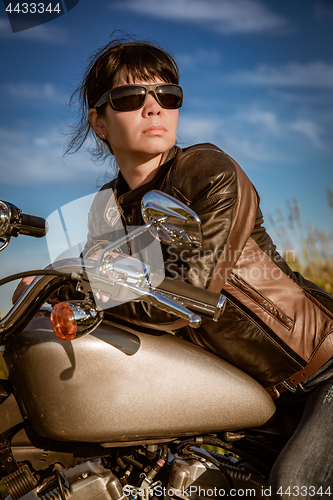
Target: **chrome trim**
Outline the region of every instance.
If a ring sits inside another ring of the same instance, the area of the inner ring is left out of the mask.
[[[114,300],[142,300],[152,304],[167,312],[178,316],[187,320],[193,328],[199,327],[201,320],[200,316],[194,314],[181,304],[159,292],[150,288],[148,281],[142,283],[138,286],[122,280],[117,280],[113,281],[103,276],[97,275],[92,271],[96,269],[96,261],[85,261],[83,267],[81,259],[68,259],[70,260],[55,262],[52,268],[65,273],[71,273],[75,282],[81,275],[81,280],[77,289],[85,294],[92,289],[101,293],[112,296]],[[6,315],[0,322],[0,335],[18,327],[22,320],[31,313],[34,306],[38,310],[49,296],[47,290],[58,282],[60,286],[69,280],[49,275],[37,276]]]
[[[6,233],[8,229],[8,227],[10,223],[10,210],[8,204],[3,201],[0,200],[0,237],[6,236]]]
[[[197,248],[202,246],[203,237],[202,226],[201,222],[197,214],[183,203],[167,194],[157,190],[153,190],[146,193],[143,197],[141,203],[141,211],[144,222],[147,223],[158,218],[163,218],[166,220],[160,222],[156,227],[157,236],[163,243],[167,244],[184,245],[184,246]]]
[[[51,275],[44,275],[42,276],[37,276],[23,293],[6,315],[0,322],[0,333],[7,332],[19,326],[23,319],[29,315],[34,307],[38,310],[47,299],[49,296],[48,290],[53,284],[60,283],[58,288],[70,280],[67,278],[56,277]],[[68,260],[66,265],[64,265],[64,261],[59,261],[59,266],[57,267],[53,264],[53,268],[66,273],[72,273],[73,280],[77,281],[80,275],[78,274],[82,271],[81,260],[79,259],[71,259],[73,260]],[[75,261],[75,265],[73,265],[73,261]]]
[[[8,245],[10,241],[11,237],[6,234],[10,225],[10,206],[5,202],[0,200],[0,243],[4,243],[0,246],[0,252],[5,249]]]
[[[15,326],[15,324],[18,324],[21,318],[27,314],[31,306],[38,298],[42,290],[46,288],[53,280],[58,280],[60,279],[53,276],[47,275],[49,276],[37,276],[33,281],[30,286],[26,289],[18,300],[9,311],[6,315],[0,322],[0,333],[8,330]]]
[[[150,276],[149,278],[150,267],[145,263],[134,257],[126,255],[117,255],[113,257],[107,253],[104,258],[99,269],[99,273],[107,276],[107,278],[113,281],[122,280],[126,281],[134,285],[143,286],[150,283]]]
[[[201,317],[193,313],[181,304],[176,302],[175,300],[169,298],[163,294],[159,292],[150,291],[146,294],[145,301],[147,302],[146,298],[148,297],[150,304],[154,305],[165,312],[177,315],[179,317],[189,321],[189,325],[193,328],[199,328],[201,324]]]
[[[172,299],[181,304],[185,307],[195,311],[201,316],[207,317],[211,319],[215,322],[217,322],[224,310],[226,298],[222,293],[216,306],[211,305],[204,302],[191,299],[181,295],[163,290],[163,292],[158,292]]]
[[[144,286],[135,285],[123,280],[110,281],[109,279],[87,272],[84,276],[85,285],[82,281],[79,286],[79,290],[86,291],[84,287],[89,282],[91,288],[100,293],[110,296],[113,300],[121,302],[128,301],[136,301],[141,300],[151,304],[166,312],[187,320],[193,328],[198,328],[201,323],[201,317],[193,313],[180,303],[176,302],[171,296],[151,288],[147,282]]]
[[[10,237],[8,237],[7,240],[4,241],[2,246],[0,248],[0,252],[5,249],[8,245],[10,241]],[[1,237],[0,241],[1,243],[3,239]]]
[[[218,307],[213,307],[201,302],[158,291],[152,288],[149,274],[150,270],[149,266],[132,257],[112,256],[113,251],[147,231],[155,228],[159,238],[162,242],[198,247],[202,244],[202,227],[200,219],[194,212],[181,202],[166,194],[156,190],[146,193],[141,201],[142,215],[146,224],[136,229],[105,248],[100,256],[98,262],[79,259],[71,259],[54,263],[53,269],[73,274],[72,280],[79,281],[77,290],[89,295],[91,289],[108,295],[117,301],[143,300],[154,305],[167,312],[187,320],[193,328],[200,327],[201,317],[187,309],[187,305],[196,311],[203,314],[207,313],[217,321],[223,307],[223,300]],[[69,281],[69,277],[63,278],[47,276],[36,277],[5,317],[0,322],[0,333],[5,332],[1,340],[6,340],[6,331],[8,336],[31,315],[36,312],[49,297],[51,286],[53,291]],[[5,202],[0,202],[3,209],[3,214],[11,208]],[[7,223],[8,217],[1,215],[2,221],[0,229]]]
[[[215,309],[216,309],[216,311],[212,319],[213,319],[214,322],[217,322],[224,311],[226,302],[226,296],[225,296],[221,294],[217,305]]]
[[[160,217],[162,218],[152,220],[147,223],[143,226],[141,226],[134,230],[130,233],[122,237],[115,242],[107,246],[102,252],[98,261],[97,268],[97,273],[103,273],[104,271],[103,267],[106,265],[106,261],[107,257],[110,257],[110,253],[120,247],[124,244],[129,242],[138,236],[139,236],[145,232],[153,226],[157,225],[164,221],[166,217]]]

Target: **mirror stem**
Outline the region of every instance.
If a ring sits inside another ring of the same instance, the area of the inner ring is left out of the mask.
[[[153,226],[157,225],[165,221],[167,218],[166,216],[155,219],[150,221],[143,226],[141,226],[136,229],[129,234],[124,236],[115,242],[107,246],[103,251],[98,261],[97,268],[97,275],[101,272],[103,268],[103,262],[109,252],[111,252],[117,248],[139,236],[149,229]]]

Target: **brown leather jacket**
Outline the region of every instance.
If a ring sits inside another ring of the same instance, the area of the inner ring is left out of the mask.
[[[88,258],[96,249],[105,246],[110,236],[110,230],[119,224],[143,225],[139,203],[144,193],[153,189],[164,191],[186,204],[198,214],[203,226],[204,243],[201,251],[186,251],[170,247],[164,249],[166,275],[176,279],[182,279],[194,285],[225,294],[228,298],[225,311],[217,323],[204,318],[201,328],[194,330],[184,326],[184,322],[143,303],[129,303],[112,309],[110,313],[136,324],[164,330],[176,329],[180,335],[215,353],[244,370],[264,385],[272,397],[278,397],[281,392],[303,381],[333,356],[333,298],[318,287],[290,269],[278,253],[271,239],[265,230],[257,192],[243,171],[236,162],[216,146],[209,144],[200,144],[183,150],[175,146],[170,152],[166,162],[160,168],[152,181],[134,190],[129,190],[121,174],[101,189],[113,188],[121,218],[115,216],[114,208],[108,204],[108,195],[93,204],[89,215],[89,233],[85,253]]]

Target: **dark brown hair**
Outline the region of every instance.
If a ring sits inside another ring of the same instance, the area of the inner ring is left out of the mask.
[[[133,81],[140,80],[154,81],[157,77],[168,83],[179,84],[179,72],[177,64],[172,56],[165,50],[148,42],[134,39],[131,35],[120,39],[113,39],[103,47],[95,52],[90,59],[81,84],[71,96],[70,105],[76,101],[79,106],[79,120],[72,130],[71,138],[66,153],[75,153],[81,148],[91,131],[91,127],[88,118],[88,111],[101,96],[113,87],[122,68],[126,67],[129,75]],[[99,138],[96,134],[93,134],[96,146],[90,151],[95,158],[102,159],[112,152],[108,142]],[[103,106],[97,111],[103,115]]]

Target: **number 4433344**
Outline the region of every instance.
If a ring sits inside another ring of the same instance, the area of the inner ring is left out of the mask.
[[[6,8],[6,11],[11,14],[15,13],[20,14],[34,14],[51,13],[55,12],[59,14],[63,11],[59,3],[54,5],[51,3],[29,3],[23,2],[25,3],[17,3],[15,4],[9,3]]]

